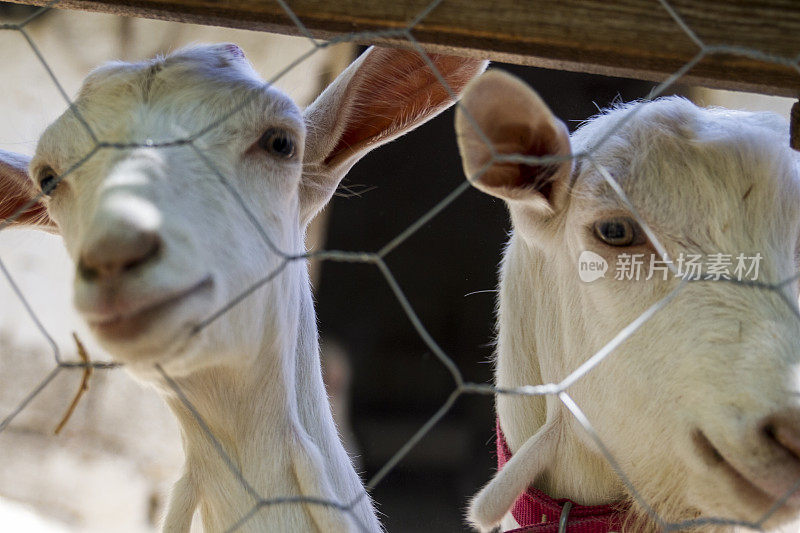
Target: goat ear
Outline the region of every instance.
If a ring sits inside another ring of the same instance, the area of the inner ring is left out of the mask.
[[[305,150],[303,180],[301,186],[301,215],[306,222],[328,202],[344,175],[362,157],[371,150],[400,136],[432,118],[453,104],[454,100],[422,56],[414,51],[371,47],[343,72],[307,109],[304,114],[308,132]],[[458,96],[470,80],[486,69],[487,61],[430,53],[429,58],[451,90]]]
[[[545,423],[534,435],[529,438],[511,458],[480,491],[471,501],[468,513],[468,520],[480,531],[492,531],[498,526],[503,518],[513,507],[516,499],[543,473],[558,453],[559,435],[563,418],[558,416]]]
[[[518,154],[525,156],[569,156],[571,152],[568,131],[564,123],[557,119],[538,95],[522,81],[504,72],[491,70],[468,85],[456,113],[455,125],[464,171],[475,187],[491,195],[510,201],[533,201],[543,205],[551,214],[563,198],[573,162],[568,159],[541,164],[527,164],[523,162],[499,161],[492,163],[493,151],[498,155]]]
[[[27,176],[27,168],[30,160],[26,156],[6,151],[0,150],[0,224],[12,217],[11,225],[34,227],[53,233],[57,232],[57,226],[50,218],[42,201],[38,198],[38,192]]]

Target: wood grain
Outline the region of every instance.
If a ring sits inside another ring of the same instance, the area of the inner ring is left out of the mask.
[[[428,50],[489,58],[494,60],[568,70],[662,81],[696,57],[701,49],[656,0],[443,0],[410,29],[412,36]],[[800,50],[800,3],[795,0],[670,0],[670,4],[708,49],[707,55],[680,79],[684,83],[797,97],[800,81],[796,63]],[[95,11],[298,35],[302,34],[276,0],[239,0],[219,1],[197,0],[62,0],[55,7]],[[429,0],[285,0],[309,32],[317,39],[341,38],[350,33],[404,29],[431,4]],[[410,41],[402,36],[375,38],[363,35],[355,41],[410,47]],[[773,57],[786,64],[718,51],[720,44]],[[45,0],[33,0],[34,4],[45,4]]]

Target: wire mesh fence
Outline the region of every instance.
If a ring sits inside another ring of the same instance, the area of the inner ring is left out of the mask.
[[[452,388],[445,402],[365,484],[366,491],[352,501],[330,501],[311,496],[288,495],[268,498],[258,492],[226,451],[224,446],[175,380],[156,362],[154,369],[195,420],[211,445],[252,501],[251,509],[228,526],[226,531],[239,531],[265,507],[284,505],[302,505],[332,508],[347,514],[357,523],[354,507],[374,489],[448,413],[459,398],[465,395],[484,395],[554,396],[570,412],[591,438],[637,504],[662,531],[673,531],[708,525],[737,526],[758,530],[776,513],[800,486],[800,480],[758,520],[752,522],[720,517],[705,517],[673,524],[660,516],[633,484],[580,407],[570,395],[569,388],[587,376],[652,317],[660,312],[691,283],[710,281],[685,278],[670,292],[615,335],[609,342],[559,382],[537,383],[511,389],[467,381],[460,368],[429,332],[385,259],[458,198],[495,163],[546,165],[566,160],[562,157],[499,153],[474,119],[463,108],[466,118],[481,136],[492,156],[481,170],[456,187],[404,230],[375,251],[325,250],[310,252],[283,249],[275,242],[231,180],[202,150],[203,136],[231,121],[252,101],[248,97],[234,105],[221,117],[180,138],[155,142],[110,142],[97,133],[75,105],[26,27],[59,3],[55,0],[19,22],[0,24],[0,31],[16,32],[22,36],[91,141],[93,146],[52,182],[52,188],[104,151],[139,148],[162,149],[184,147],[192,151],[197,160],[211,172],[246,216],[270,255],[278,258],[278,266],[250,285],[241,288],[239,294],[198,324],[193,333],[199,333],[264,286],[273,282],[293,262],[312,260],[372,265],[381,274],[415,331],[452,379]],[[407,27],[388,31],[353,33],[328,41],[317,40],[284,0],[277,0],[312,47],[266,82],[266,86],[273,84],[321,50],[340,42],[360,42],[389,37],[405,40],[435,73],[439,82],[455,100],[456,96],[421,44],[414,37],[414,28],[444,0],[435,0],[419,13],[410,15]],[[115,371],[122,365],[115,363],[65,359],[45,324],[29,304],[1,257],[0,270],[38,330],[52,348],[53,368],[0,423],[0,432],[4,431],[27,406],[63,372],[81,372],[88,380],[90,371]],[[800,57],[778,57],[753,49],[704,43],[667,0],[659,0],[659,4],[697,46],[697,55],[653,89],[648,98],[653,99],[663,94],[701,61],[716,54],[732,54],[790,67],[800,73]],[[682,276],[659,239],[614,177],[593,155],[614,134],[637,115],[640,106],[626,115],[604,136],[596,140],[590,150],[566,157],[592,166],[616,194],[621,204],[630,212],[673,275]],[[755,289],[775,293],[800,320],[797,304],[787,296],[785,288],[800,279],[799,274],[773,283],[731,279],[719,279],[711,281],[741,285],[743,290]],[[46,193],[41,194],[0,224],[0,231],[4,230]]]

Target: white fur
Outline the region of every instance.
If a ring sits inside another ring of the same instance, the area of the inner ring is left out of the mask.
[[[669,304],[568,390],[642,498],[668,523],[708,516],[756,522],[800,477],[800,322],[786,302],[773,292],[722,283],[689,283]],[[679,97],[619,106],[593,118],[571,136],[533,91],[512,77],[492,70],[467,87],[462,103],[501,153],[528,153],[530,137],[551,146],[543,155],[592,152],[592,158],[619,182],[634,206],[673,259],[681,253],[762,253],[760,281],[774,284],[797,273],[797,245],[800,234],[800,174],[796,155],[788,146],[788,124],[776,115],[701,108]],[[588,158],[560,163],[549,192],[516,186],[508,178],[517,166],[475,175],[491,154],[462,112],[458,114],[456,126],[466,173],[478,188],[506,200],[514,227],[502,264],[500,280],[496,385],[505,388],[560,382],[643,312],[674,289],[680,280],[615,281],[613,267],[618,253],[654,252],[653,248],[610,247],[592,234],[593,223],[610,215],[631,215]],[[627,528],[656,528],[608,464],[589,435],[556,396],[497,395],[497,415],[514,458],[474,499],[468,516],[478,530],[492,530],[529,483],[556,498],[569,498],[586,505],[633,501]],[[578,278],[578,255],[586,249],[602,255],[612,267],[605,278],[586,284]],[[796,494],[765,525],[774,529],[790,522],[800,509],[800,495]],[[787,301],[797,302],[797,282],[784,287]],[[696,438],[701,432],[724,459],[720,460]],[[783,434],[777,439],[764,432],[770,426]],[[507,513],[502,527],[516,526]]]
[[[101,149],[66,176],[46,203],[48,220],[36,220],[50,229],[57,227],[77,268],[74,303],[104,347],[133,373],[158,387],[181,424],[186,458],[185,474],[174,488],[163,530],[187,532],[198,508],[206,531],[224,531],[249,513],[257,501],[225,461],[192,412],[156,368],[156,363],[174,380],[248,484],[264,499],[304,496],[352,506],[352,513],[313,503],[282,503],[261,507],[238,531],[380,531],[380,524],[337,434],[320,373],[316,323],[305,261],[284,257],[303,254],[306,223],[323,207],[348,169],[366,152],[416,127],[453,103],[415,52],[371,49],[346,70],[304,114],[279,90],[264,85],[234,45],[216,45],[190,48],[167,57],[140,63],[111,63],[87,77],[75,105],[100,141],[143,144],[131,149]],[[63,176],[95,144],[75,114],[68,111],[45,131],[29,169],[35,185],[50,169]],[[485,67],[485,62],[436,56],[432,59],[456,91]],[[15,157],[0,151],[0,192],[26,194]],[[257,146],[263,132],[278,128],[297,146],[293,157],[283,158]],[[220,119],[245,98],[250,100],[237,114],[195,139],[194,146],[149,147],[145,145],[183,138]],[[276,276],[207,326],[196,329],[204,320],[272,272]],[[234,199],[225,182],[245,201],[247,211]]]

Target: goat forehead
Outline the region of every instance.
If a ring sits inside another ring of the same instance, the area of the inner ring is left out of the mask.
[[[619,108],[595,119],[572,135],[575,152],[591,148],[600,139],[606,139],[592,151],[592,158],[618,181],[632,203],[653,228],[701,242],[711,240],[723,247],[743,244],[742,233],[753,242],[771,236],[778,240],[795,239],[798,231],[798,203],[800,199],[800,183],[795,153],[788,147],[788,124],[777,115],[698,108],[686,100],[671,98]],[[598,211],[619,209],[621,203],[598,169],[589,161],[582,161],[573,192],[582,208]],[[630,111],[637,112],[620,123]]]
[[[206,45],[187,48],[165,57],[160,57],[140,62],[132,63],[116,61],[107,63],[96,69],[84,80],[78,96],[79,100],[101,94],[110,99],[121,93],[125,98],[142,99],[147,100],[160,93],[170,93],[180,88],[191,87],[200,90],[223,90],[234,91],[244,89],[259,89],[265,85],[247,61],[238,54],[231,55],[229,46]]]
[[[44,133],[40,146],[51,147],[68,139],[74,144],[91,145],[92,139],[81,122],[85,119],[100,142],[123,143],[152,141],[161,142],[188,137],[211,126],[206,136],[228,135],[248,126],[259,128],[267,119],[279,119],[285,127],[299,131],[303,129],[302,113],[291,99],[276,88],[262,82],[245,62],[225,61],[208,52],[207,46],[197,50],[190,49],[166,58],[139,63],[111,63],[96,70],[85,81],[75,102],[80,118],[68,110]]]

